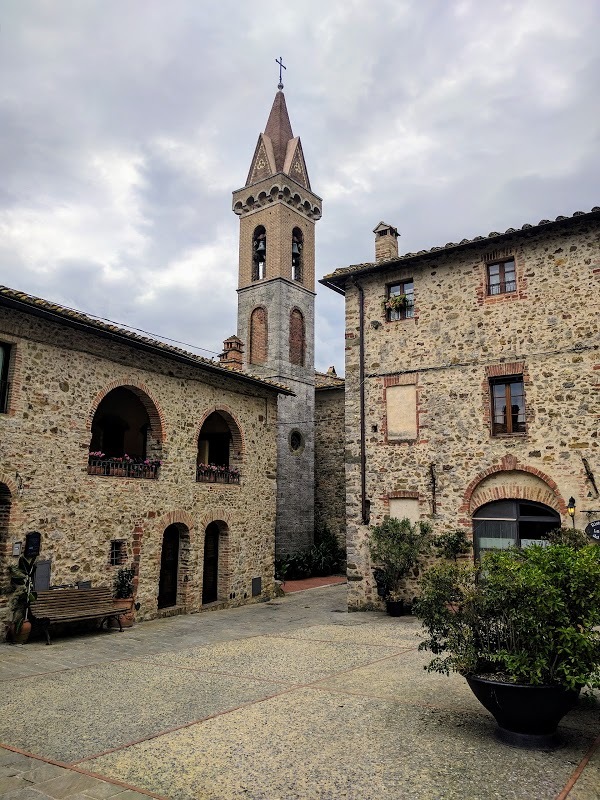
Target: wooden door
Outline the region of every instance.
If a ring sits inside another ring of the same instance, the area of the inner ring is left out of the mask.
[[[179,544],[180,536],[179,531],[176,525],[171,525],[164,531],[161,558],[161,565],[159,583],[158,609],[176,605],[177,599],[178,568],[179,556]]]
[[[218,598],[218,558],[219,536],[219,529],[217,524],[213,522],[208,525],[205,532],[204,557],[202,602],[204,604],[216,601]]]

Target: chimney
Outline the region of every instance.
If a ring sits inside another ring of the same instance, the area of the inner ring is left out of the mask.
[[[241,371],[243,366],[243,342],[236,336],[234,335],[224,340],[224,352],[219,355],[220,365],[237,371]]]
[[[398,257],[398,230],[385,222],[380,222],[373,231],[375,234],[375,260],[379,261]]]
[[[327,371],[327,375],[331,377],[337,377],[337,372],[336,374],[335,366],[330,366]]]

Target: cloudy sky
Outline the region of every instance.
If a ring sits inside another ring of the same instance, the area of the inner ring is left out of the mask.
[[[600,205],[600,4],[595,0],[308,0],[298,3],[257,0],[3,0],[0,17],[0,283],[103,317],[202,348],[196,352],[211,357],[236,327],[238,218],[231,212],[231,192],[244,184],[258,134],[265,126],[279,78],[275,58],[283,55],[285,92],[294,133],[301,136],[313,190],[323,198],[323,217],[317,226],[317,278],[340,266],[374,259],[373,228],[381,219],[400,228],[403,253]],[[343,367],[343,298],[319,285],[317,301],[317,368]]]

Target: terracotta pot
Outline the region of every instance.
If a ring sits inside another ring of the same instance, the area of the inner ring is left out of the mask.
[[[129,604],[129,610],[119,616],[119,619],[123,628],[129,628],[133,626],[135,621],[134,598],[120,598],[119,599],[113,598],[113,605],[118,606]],[[108,626],[112,628],[118,629],[119,625],[115,619],[110,619],[108,622]]]
[[[405,613],[405,609],[404,600],[386,600],[386,608],[387,614],[394,617],[403,616]]]
[[[31,632],[32,624],[30,620],[24,620],[21,625],[18,631],[16,629],[16,625],[12,622],[9,628],[9,632],[10,640],[15,644],[25,644],[28,640]]]

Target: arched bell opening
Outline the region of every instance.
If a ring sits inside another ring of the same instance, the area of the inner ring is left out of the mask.
[[[253,234],[252,247],[252,280],[256,281],[264,279],[266,275],[267,240],[265,227],[261,225],[256,227]]]
[[[303,253],[304,243],[302,231],[297,227],[295,227],[292,232],[291,260],[292,262],[292,279],[295,281],[302,282],[303,278]]]

